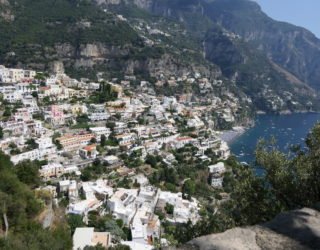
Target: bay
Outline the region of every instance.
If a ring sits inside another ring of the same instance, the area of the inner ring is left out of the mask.
[[[254,152],[259,139],[270,139],[275,136],[277,148],[284,152],[288,152],[291,145],[298,145],[305,146],[305,139],[308,133],[320,119],[320,114],[316,113],[298,113],[300,114],[277,115],[258,115],[256,118],[255,125],[240,136],[230,143],[231,152],[235,155],[240,162],[246,162],[250,164],[254,163]]]

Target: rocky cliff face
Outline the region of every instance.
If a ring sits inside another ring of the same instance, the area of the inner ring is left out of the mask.
[[[286,23],[274,21],[262,12],[260,7],[255,2],[244,0],[217,0],[205,5],[205,14],[212,20],[231,32],[239,35],[252,46],[266,54],[272,61],[278,64],[304,82],[317,89],[320,89],[320,40],[311,33],[305,29]]]
[[[99,72],[105,73],[109,77],[125,74],[137,74],[142,73],[145,77],[162,75],[166,77],[188,73],[192,73],[197,69],[205,75],[215,75],[219,71],[208,63],[196,63],[192,60],[187,63],[182,61],[177,48],[172,49],[171,39],[168,35],[165,41],[155,42],[146,37],[128,21],[105,9],[106,6],[121,4],[121,0],[97,0],[94,4],[81,1],[64,1],[59,0],[54,2],[47,0],[35,2],[30,0],[13,1],[9,0],[1,0],[0,7],[0,13],[13,13],[20,18],[8,23],[0,18],[0,29],[4,32],[0,38],[0,62],[9,66],[15,66],[45,70],[56,69],[55,65],[60,64],[59,68],[64,68],[67,73],[75,77],[85,76],[92,77]],[[134,4],[142,8],[146,8],[153,2],[149,0],[135,0]],[[166,46],[171,50],[161,49]],[[184,54],[191,54],[186,51]],[[146,41],[151,42],[146,45]],[[30,25],[25,26],[26,22]]]
[[[283,35],[283,24],[272,20],[265,15],[257,4],[251,1],[243,0],[173,0],[169,1],[159,0],[149,0],[145,1],[125,0],[126,3],[135,4],[139,7],[155,15],[159,15],[183,24],[189,36],[198,41],[198,47],[206,60],[219,66],[224,76],[236,83],[239,88],[252,98],[256,107],[263,110],[300,109],[308,104],[302,100],[312,99],[313,104],[316,93],[313,88],[317,82],[312,81],[308,72],[307,65],[315,65],[319,60],[307,62],[297,55],[313,46],[302,45],[299,50],[295,49],[296,56],[290,51],[293,46],[290,42],[290,38]],[[260,19],[267,19],[273,29],[267,32],[262,28],[267,25]],[[295,34],[300,32],[298,27],[288,25]],[[317,79],[319,72],[312,72],[312,78]],[[299,103],[300,108],[292,106],[289,102]],[[288,97],[286,92],[290,92],[295,98]],[[259,39],[264,43],[255,43]]]
[[[305,208],[303,209],[280,214],[276,218],[269,222],[264,224],[245,228],[234,228],[223,233],[205,236],[196,239],[177,249],[194,250],[241,250],[245,249],[256,250],[285,250],[289,249],[294,250],[299,250],[320,249],[320,213],[315,210]]]

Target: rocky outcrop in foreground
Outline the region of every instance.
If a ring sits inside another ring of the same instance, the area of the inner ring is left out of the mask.
[[[191,241],[178,249],[190,250],[196,249],[205,250],[248,250],[273,250],[277,249],[289,250],[320,249],[320,212],[307,208],[284,213],[278,215],[270,222],[260,225],[243,228],[234,228],[223,233],[210,235],[197,238]]]

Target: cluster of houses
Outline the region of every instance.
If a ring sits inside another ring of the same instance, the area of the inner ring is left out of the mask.
[[[104,204],[115,219],[121,219],[125,226],[129,227],[131,231],[133,245],[131,242],[122,241],[122,244],[127,244],[131,246],[135,246],[134,249],[142,249],[151,247],[155,241],[161,238],[161,222],[156,212],[165,212],[165,207],[168,203],[174,207],[174,211],[168,220],[172,223],[186,223],[190,220],[194,225],[200,218],[199,212],[200,208],[199,202],[194,197],[189,200],[183,198],[181,193],[175,193],[163,191],[148,184],[148,182],[141,182],[140,188],[136,189],[113,188],[108,185],[108,181],[100,179],[92,182],[81,182],[77,183],[75,180],[64,180],[59,182],[58,189],[58,193],[67,194],[69,198],[70,202],[67,209],[67,213],[80,215],[84,217],[85,222],[90,211],[100,211]],[[77,239],[77,234],[74,235],[75,246],[81,245],[81,239]],[[80,193],[84,193],[82,199],[80,199]],[[85,229],[79,229],[80,231]]]
[[[215,113],[226,122],[234,123],[239,100],[231,94],[224,100],[218,97],[211,98],[206,104],[192,103],[192,94],[184,94],[177,96],[155,96],[147,81],[142,81],[133,94],[124,94],[126,89],[132,91],[131,82],[136,82],[135,76],[126,76],[124,80],[107,82],[117,94],[116,100],[99,103],[87,102],[88,98],[100,90],[100,82],[91,82],[87,80],[75,80],[60,72],[46,77],[42,73],[40,78],[34,70],[10,69],[0,66],[0,93],[4,109],[0,125],[3,135],[0,141],[0,149],[11,157],[11,161],[16,164],[26,160],[47,161],[39,170],[40,175],[44,181],[53,181],[59,185],[42,187],[51,192],[55,198],[60,193],[67,196],[69,200],[67,212],[83,216],[86,222],[88,212],[106,207],[115,219],[121,219],[131,230],[132,242],[122,242],[135,249],[146,249],[152,245],[155,239],[161,239],[161,225],[158,213],[166,213],[165,208],[167,204],[174,206],[173,212],[165,218],[172,223],[185,223],[189,221],[196,223],[199,219],[199,202],[194,198],[184,199],[182,194],[163,191],[149,184],[146,177],[137,175],[135,169],[129,168],[119,158],[120,153],[132,154],[137,152],[141,160],[152,154],[161,155],[165,164],[171,166],[176,161],[171,151],[180,149],[187,145],[193,145],[196,149],[198,158],[204,161],[208,159],[205,153],[209,149],[218,159],[225,160],[231,155],[227,143],[220,139],[210,114]],[[111,181],[103,179],[87,182],[78,181],[83,169],[93,164],[97,159],[108,168],[113,170],[119,177],[137,178],[141,188],[131,189],[120,188],[116,189]],[[91,228],[78,228],[74,235],[74,247],[82,249],[86,245],[94,245],[98,242],[107,247],[111,244],[112,235],[108,233],[97,233]],[[168,84],[173,86],[182,82],[197,83],[203,93],[222,83],[216,80],[212,82],[200,76],[173,78],[157,81],[156,86]],[[221,163],[209,166],[210,181],[213,188],[222,188],[225,166]],[[101,151],[102,143],[107,146]]]

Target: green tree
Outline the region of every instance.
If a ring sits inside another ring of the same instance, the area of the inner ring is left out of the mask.
[[[36,144],[36,142],[32,137],[30,140],[29,138],[26,142],[27,148],[29,150],[37,149],[39,146],[37,142]]]
[[[71,234],[73,235],[77,227],[84,227],[85,225],[83,221],[83,219],[81,215],[73,214],[69,214],[67,218],[67,220],[71,230]]]
[[[282,211],[282,207],[280,202],[276,200],[276,199],[266,180],[262,177],[258,177],[251,168],[245,167],[240,164],[233,170],[236,177],[232,186],[231,200],[225,204],[226,211],[228,211],[230,216],[235,222],[237,226],[257,224],[263,222],[267,221],[271,219],[278,213]]]
[[[158,162],[162,160],[163,159],[159,156],[160,157],[157,157],[153,155],[148,154],[146,157],[145,163],[146,161],[146,163],[152,165],[150,166],[154,168],[156,167]]]
[[[111,129],[112,131],[114,129],[116,125],[115,122],[109,121],[106,123],[106,127]]]
[[[91,137],[90,143],[93,144],[97,143],[97,140],[94,136],[92,139]]]
[[[38,92],[34,91],[33,90],[32,95],[34,98],[38,99]]]
[[[16,174],[20,181],[26,184],[32,188],[38,187],[40,185],[41,181],[39,173],[39,167],[35,162],[28,160],[26,161],[24,161],[17,164],[14,169],[16,173]]]
[[[106,137],[103,133],[103,135],[101,135],[100,140],[100,144],[103,148],[106,144]]]
[[[289,155],[282,153],[275,147],[275,143],[273,141],[269,142],[261,141],[258,146],[256,152],[256,158],[257,164],[265,169],[265,179],[270,184],[270,188],[278,201],[279,201],[288,209],[306,206],[313,206],[320,198],[320,184],[319,180],[320,174],[320,170],[319,166],[320,160],[320,124],[317,124],[307,136],[306,141],[307,149],[303,151],[299,148],[295,148],[293,153]]]
[[[184,196],[188,198],[189,200],[193,194],[194,196],[195,190],[195,185],[194,181],[190,180],[186,180],[183,185],[182,188],[183,197]]]
[[[100,243],[94,246],[85,246],[84,250],[106,250],[106,248]]]
[[[41,203],[36,199],[32,190],[27,185],[20,181],[14,170],[16,170],[12,163],[10,161],[9,157],[0,152],[0,214],[3,219],[3,213],[6,213],[9,223],[9,227],[12,231],[19,230],[27,225],[30,219],[37,215],[41,209]]]
[[[6,106],[3,114],[4,117],[10,117],[12,115],[11,108]]]
[[[172,215],[174,211],[174,206],[168,203],[166,203],[165,208],[166,213]]]
[[[100,103],[104,103],[109,101],[113,101],[117,99],[118,94],[117,92],[113,90],[112,85],[103,82],[103,83],[100,84],[100,87],[98,97],[98,102]]]
[[[107,249],[112,250],[130,250],[130,247],[126,245],[120,244],[116,244],[118,245],[113,246]]]

